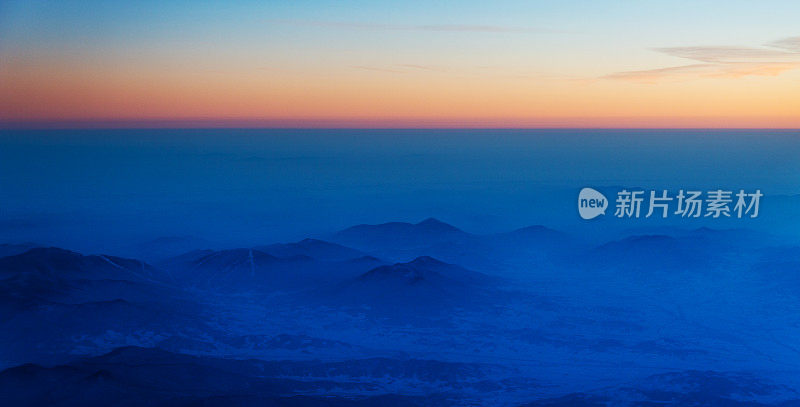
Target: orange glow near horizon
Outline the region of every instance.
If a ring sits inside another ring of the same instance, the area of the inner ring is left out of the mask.
[[[787,78],[765,77],[727,78],[647,84],[606,79],[582,80],[541,78],[525,79],[485,76],[471,78],[440,76],[432,78],[430,74],[400,75],[357,71],[326,75],[300,75],[257,72],[235,74],[131,71],[64,69],[7,70],[0,74],[0,121],[29,125],[146,126],[150,125],[232,127],[515,127],[794,128],[800,128],[800,77],[794,73],[784,74]]]
[[[731,14],[715,26],[701,18],[682,36],[670,31],[669,16],[685,18],[680,10],[656,5],[632,5],[620,8],[619,21],[595,20],[591,24],[576,24],[575,16],[592,12],[582,8],[523,4],[519,17],[480,7],[461,19],[497,19],[479,24],[452,24],[450,10],[439,10],[443,24],[420,23],[413,14],[380,23],[315,21],[315,7],[300,11],[275,5],[166,7],[163,13],[135,14],[111,6],[95,17],[56,4],[37,6],[19,2],[17,20],[0,18],[0,127],[72,126],[345,127],[477,127],[800,128],[800,37],[794,19],[785,18],[760,27],[741,27],[741,18],[759,10]],[[725,45],[727,34],[744,30],[735,44]],[[215,17],[221,7],[237,18],[222,20]],[[657,26],[640,37],[629,34]],[[366,11],[385,19],[380,8]],[[565,26],[561,31],[536,27]],[[36,19],[40,12],[53,18]]]

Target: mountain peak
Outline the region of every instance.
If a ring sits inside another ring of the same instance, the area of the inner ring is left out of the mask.
[[[330,237],[333,242],[367,252],[384,254],[391,252],[429,247],[438,244],[465,238],[471,235],[461,230],[434,218],[428,218],[418,223],[398,222],[392,222],[373,225],[368,224],[356,225],[338,232]],[[402,257],[391,255],[387,257]]]
[[[298,244],[332,244],[330,243],[319,239],[311,238],[305,238],[296,243]]]
[[[42,257],[65,256],[74,257],[82,257],[82,255],[76,252],[56,247],[37,247],[29,250],[22,254],[26,256],[37,257],[41,256]]]
[[[647,235],[637,235],[629,236],[623,239],[623,241],[630,242],[640,243],[663,242],[669,242],[676,241],[675,238],[667,235],[659,234],[649,234]]]
[[[398,263],[401,264],[405,264],[417,266],[424,266],[428,267],[433,266],[443,266],[448,264],[432,257],[428,256],[420,256],[409,262],[405,263]]]
[[[449,264],[428,256],[421,256],[411,261],[380,266],[373,269],[362,275],[361,279],[396,277],[401,278],[407,282],[412,284],[427,280],[433,279],[441,282],[442,279],[447,278],[454,280],[460,280],[465,274],[469,274],[468,270],[464,270],[457,266]]]
[[[135,259],[130,259],[107,255],[85,255],[72,251],[54,247],[34,248],[22,254],[0,258],[0,271],[6,275],[31,275],[62,280],[80,279],[85,280],[108,280],[135,281],[150,280],[156,277],[153,268],[145,263]]]
[[[379,266],[361,275],[358,280],[365,281],[401,281],[406,284],[413,285],[417,284],[427,279],[434,273],[426,268],[410,263],[398,263],[393,265]]]
[[[352,259],[360,257],[365,254],[361,251],[335,243],[314,238],[308,238],[292,243],[280,243],[262,246],[257,246],[253,248],[276,257],[287,258],[298,256],[302,256],[324,261],[338,261]]]
[[[551,228],[541,225],[531,225],[517,229],[512,232],[523,233],[557,233],[557,231]]]
[[[422,226],[428,228],[434,228],[438,229],[458,231],[459,229],[451,225],[432,217],[430,217],[416,224],[418,226]]]

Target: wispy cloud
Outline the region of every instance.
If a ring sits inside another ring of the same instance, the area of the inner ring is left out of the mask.
[[[762,47],[718,46],[702,46],[657,48],[653,50],[672,56],[692,60],[693,64],[644,70],[615,72],[602,78],[647,83],[704,78],[738,78],[748,76],[775,76],[789,70],[800,69],[800,37],[792,37],[771,42]]]
[[[278,24],[352,30],[384,30],[407,31],[457,32],[496,33],[508,33],[539,32],[544,30],[528,27],[520,27],[493,25],[475,24],[396,24],[337,21],[289,20],[270,20],[270,22]]]
[[[800,53],[800,36],[795,37],[790,37],[771,42],[766,45],[776,48],[784,49],[796,53]]]
[[[748,76],[776,76],[786,71],[800,68],[800,62],[770,62],[758,63],[736,62],[738,63],[714,64],[696,64],[645,70],[616,72],[602,77],[606,79],[613,79],[644,83],[654,83],[666,81],[674,81],[703,78],[738,78]]]
[[[399,64],[398,67],[400,67],[415,70],[420,70],[434,72],[443,72],[448,71],[441,67],[431,65],[413,64]]]
[[[685,47],[657,48],[653,50],[673,56],[702,62],[713,63],[733,63],[745,61],[751,62],[756,61],[772,61],[790,59],[797,59],[797,53],[765,48],[734,47],[732,46],[703,46],[699,47]]]
[[[351,67],[354,69],[370,71],[388,73],[404,73],[404,71],[399,69],[395,69],[382,67],[371,66],[359,65],[355,65]]]
[[[753,75],[756,76],[776,76],[786,71],[800,68],[800,62],[772,62],[754,63],[738,62],[736,63],[729,63],[719,68],[717,72],[710,73],[705,76],[714,77],[719,77],[734,78]]]
[[[716,67],[711,64],[696,64],[692,65],[678,66],[645,70],[625,71],[617,72],[603,76],[603,78],[607,79],[624,80],[645,83],[655,83],[666,78],[682,78],[694,76],[701,72],[708,72]]]
[[[416,64],[394,64],[396,65],[384,66],[371,66],[361,65],[351,66],[355,69],[391,73],[409,73],[414,71],[437,72],[448,72],[448,69],[439,66]]]

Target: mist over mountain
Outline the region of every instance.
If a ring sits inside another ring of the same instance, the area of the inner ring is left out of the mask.
[[[453,404],[452,400],[442,396],[392,394],[392,388],[396,386],[386,378],[413,383],[422,390],[426,387],[481,388],[480,380],[500,370],[494,366],[421,360],[362,359],[344,362],[270,362],[251,360],[235,360],[181,355],[154,349],[124,347],[100,356],[78,360],[70,364],[48,368],[30,364],[8,369],[0,373],[0,399],[13,404],[67,406],[101,406],[112,400],[128,404],[166,405],[185,404],[254,406],[259,405],[307,405],[364,406]],[[358,377],[358,381],[350,381],[346,377]],[[305,396],[292,396],[299,393],[310,394]]]
[[[277,257],[256,249],[234,249],[217,251],[209,250],[193,251],[164,261],[159,266],[168,272],[171,278],[193,287],[209,289],[219,289],[224,288],[236,291],[258,290],[262,291],[299,290],[309,288],[309,283],[314,282],[318,284],[339,280],[359,273],[382,263],[379,259],[365,256],[360,252],[340,246],[336,249],[338,253],[347,252],[357,257],[344,260],[325,260],[321,261],[304,254],[296,254],[296,245],[287,250],[286,246],[278,245],[270,247],[273,251],[288,253],[290,257]],[[328,256],[319,256],[330,258],[329,246],[324,246]],[[317,254],[312,251],[304,250],[304,252]]]
[[[167,259],[196,249],[215,247],[219,245],[204,239],[191,236],[164,236],[134,244],[129,247],[123,247],[120,251],[134,257],[140,258],[151,263],[155,263],[162,262]]]
[[[366,306],[380,314],[404,315],[409,319],[415,319],[418,313],[438,313],[453,307],[473,307],[485,302],[490,289],[496,288],[500,280],[481,273],[468,270],[459,266],[445,263],[431,257],[423,256],[409,262],[378,266],[354,278],[344,282],[333,289],[320,293],[322,297],[329,296],[334,304],[346,304],[352,306]]]
[[[330,261],[338,261],[354,259],[365,256],[364,252],[337,244],[317,239],[308,238],[297,242],[276,244],[254,247],[254,249],[270,254],[277,257],[284,257],[307,256],[317,260]]]
[[[657,232],[629,233],[631,228],[729,229],[744,228],[800,242],[796,182],[798,146],[792,130],[723,130],[519,129],[167,129],[23,130],[0,129],[2,174],[0,186],[6,197],[0,219],[0,242],[17,243],[30,242],[88,253],[103,253],[155,262],[195,249],[230,249],[312,238],[326,239],[337,231],[355,225],[396,221],[413,224],[431,216],[475,235],[501,233],[531,225],[542,225],[597,243],[632,234],[661,234]],[[617,220],[609,215],[587,223],[575,214],[575,196],[583,186],[655,189],[761,189],[765,194],[758,219],[687,219],[678,217]],[[432,252],[389,261],[407,261],[425,254],[448,260]]]
[[[37,247],[37,245],[33,243],[22,243],[18,244],[0,244],[0,257],[4,257],[11,256],[23,253],[33,248]]]
[[[600,389],[583,393],[576,393],[556,398],[539,401],[525,405],[525,407],[536,407],[547,406],[551,407],[570,406],[580,407],[603,406],[611,404],[628,405],[650,405],[673,406],[699,405],[706,406],[765,406],[776,405],[789,406],[800,405],[800,393],[788,387],[772,383],[768,378],[761,378],[748,374],[729,372],[699,371],[686,371],[655,375],[616,387]]]
[[[196,404],[269,405],[612,405],[659,403],[667,405],[790,405],[798,400],[799,379],[791,340],[800,322],[792,311],[800,297],[797,246],[741,229],[663,229],[656,233],[633,233],[599,242],[540,225],[490,234],[469,233],[433,218],[416,223],[397,222],[349,227],[327,237],[226,249],[195,248],[154,263],[107,254],[83,254],[65,249],[13,246],[0,263],[0,399],[10,405]]]
[[[453,226],[433,218],[429,218],[414,224],[402,222],[393,222],[375,225],[357,225],[338,232],[331,236],[331,240],[369,252],[380,252],[389,249],[398,250],[422,248],[439,243],[467,238],[469,234]]]
[[[114,256],[100,255],[85,256],[78,253],[58,248],[33,248],[23,253],[6,257],[0,258],[0,273],[7,276],[23,274],[36,274],[45,278],[72,280],[112,280],[149,281],[158,277],[154,268],[139,260],[122,258]]]

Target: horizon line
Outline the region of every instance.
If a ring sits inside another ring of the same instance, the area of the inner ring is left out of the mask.
[[[614,117],[612,118],[569,118],[536,120],[532,119],[492,119],[480,118],[459,120],[455,119],[252,119],[183,118],[179,119],[158,118],[132,119],[86,119],[0,120],[0,130],[65,130],[140,129],[264,129],[309,130],[335,129],[340,130],[430,130],[440,129],[483,130],[651,130],[800,130],[800,119],[793,117],[774,118],[775,125],[766,124],[761,120],[747,120],[717,117],[677,118],[649,117]],[[714,124],[702,124],[710,121]]]
[[[374,130],[378,131],[387,130],[508,130],[604,130],[644,131],[649,130],[657,131],[661,130],[666,131],[670,130],[679,131],[796,131],[800,131],[800,127],[281,127],[259,126],[182,126],[126,126],[62,127],[4,127],[0,125],[0,131],[49,131],[72,130],[195,130],[344,130]]]

